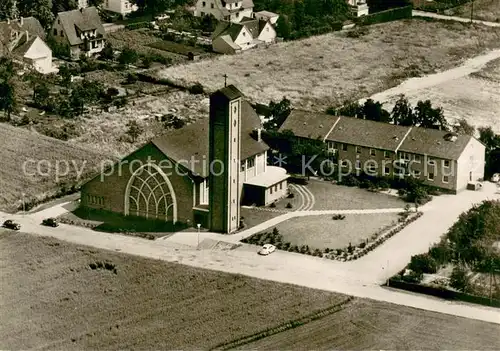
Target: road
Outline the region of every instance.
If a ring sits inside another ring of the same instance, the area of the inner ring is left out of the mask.
[[[244,244],[233,250],[223,250],[197,249],[197,233],[178,233],[161,240],[150,241],[140,238],[97,232],[84,228],[61,224],[58,228],[49,228],[39,225],[43,218],[60,214],[68,210],[67,205],[60,205],[30,214],[8,215],[0,212],[0,219],[12,218],[21,223],[23,231],[43,236],[48,236],[73,243],[140,256],[184,264],[196,267],[241,274],[263,279],[294,284],[367,298],[500,324],[500,314],[498,309],[443,300],[380,287],[381,283],[404,267],[412,255],[426,251],[430,244],[439,240],[440,236],[454,223],[460,214],[475,204],[487,199],[498,198],[494,184],[486,183],[483,190],[477,192],[465,191],[455,196],[451,195],[440,196],[421,208],[424,215],[368,255],[355,261],[343,262],[329,260],[293,253],[279,251],[267,257],[259,257],[254,246]],[[243,231],[236,237],[211,233],[200,233],[202,243],[206,240],[236,242],[238,237],[247,236]],[[261,226],[273,226],[272,222]]]
[[[470,23],[472,19],[468,18],[464,18],[462,17],[442,15],[430,12],[421,11],[415,10],[414,9],[412,13],[413,17],[418,17],[433,18],[442,20],[446,20],[466,23]],[[500,27],[500,23],[478,20],[472,20],[472,23],[477,24],[479,24],[492,27]]]

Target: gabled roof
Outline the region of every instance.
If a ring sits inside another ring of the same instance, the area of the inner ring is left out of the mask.
[[[321,139],[325,138],[333,125],[339,117],[326,114],[318,113],[314,113],[302,110],[292,110],[290,114],[280,128],[280,131],[286,130],[290,130],[298,137],[314,139],[320,138]]]
[[[46,34],[44,29],[38,20],[34,17],[26,17],[28,18],[23,18],[23,25],[21,26],[21,30],[26,31],[32,36],[37,36],[44,40],[46,39]]]
[[[242,8],[246,9],[251,8],[255,7],[254,6],[253,0],[243,0],[242,3]]]
[[[398,149],[403,152],[416,153],[445,159],[454,160],[458,159],[469,142],[474,137],[467,135],[459,135],[457,134],[453,141],[445,137],[450,134],[449,132],[431,129],[413,127],[407,137]]]
[[[206,177],[209,173],[209,117],[202,120],[177,130],[170,131],[153,139],[152,143],[171,160],[175,162],[179,162],[195,175]],[[254,130],[260,127],[261,123],[259,118],[251,106],[247,101],[243,100],[241,114],[241,152],[240,159],[243,160],[270,149],[265,142],[255,140],[252,135]],[[191,162],[191,160],[196,160],[199,162]],[[232,89],[229,93],[233,93]],[[206,162],[201,161],[206,160]]]
[[[28,17],[20,19],[12,20],[8,23],[8,21],[0,22],[0,41],[5,45],[11,41],[11,32],[20,32],[23,36],[27,30],[30,36],[37,36],[44,40],[46,36],[45,32],[39,21],[33,17]]]
[[[240,21],[240,24],[244,25],[251,34],[253,38],[257,38],[260,34],[268,22],[264,20],[252,19],[246,17]]]
[[[61,24],[71,46],[78,45],[84,42],[82,40],[77,34],[76,28],[78,28],[83,31],[92,30],[96,30],[97,33],[104,37],[105,35],[105,31],[103,27],[98,13],[96,7],[89,7],[84,9],[62,12],[58,13],[58,18],[61,22]]]
[[[352,117],[334,116],[323,113],[318,113],[300,110],[293,110],[280,128],[280,131],[290,130],[298,137],[315,139],[319,137],[320,139],[367,147],[391,151],[398,151],[431,156],[444,159],[453,160],[458,159],[469,142],[473,137],[465,135],[457,135],[452,142],[447,136],[451,133],[434,129],[415,127],[407,127],[361,119]]]
[[[260,15],[265,16],[270,18],[273,17],[279,17],[279,15],[278,14],[273,12],[267,11],[263,10],[265,11],[261,11],[255,12],[256,15]]]
[[[24,57],[24,56],[36,40],[39,37],[30,37],[27,42],[25,39],[23,39],[24,41],[20,46],[16,47],[13,51],[14,54],[19,56]]]
[[[212,39],[214,39],[220,36],[228,35],[233,41],[237,38],[243,28],[242,24],[225,21],[220,21],[218,25],[214,31],[212,35]]]

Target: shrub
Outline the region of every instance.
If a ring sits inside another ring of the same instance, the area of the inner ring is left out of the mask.
[[[289,250],[289,249],[291,246],[292,245],[288,242],[284,242],[282,245],[282,250]]]
[[[272,203],[271,203],[269,207],[274,208],[276,207],[276,203],[274,202]]]
[[[352,254],[352,253],[354,250],[354,248],[350,242],[349,243],[349,244],[347,248],[347,252],[350,254]]]
[[[361,242],[363,243],[360,243],[358,247],[361,249],[364,249],[366,247],[366,243],[365,242]]]
[[[133,73],[128,73],[126,83],[129,84],[133,84],[137,82],[138,81],[138,77],[137,74]]]
[[[293,195],[295,194],[290,192],[287,197],[288,198],[294,198],[295,196]]]
[[[341,184],[346,186],[355,187],[360,185],[360,182],[354,175],[350,174],[342,179],[340,183]]]
[[[293,207],[291,203],[289,202],[288,202],[285,207],[288,209],[291,209]]]
[[[437,264],[435,260],[431,256],[427,254],[416,255],[411,257],[411,260],[408,268],[417,273],[427,273],[432,274],[437,272]]]
[[[354,28],[348,31],[347,30],[346,36],[350,38],[358,38],[368,34],[369,32],[369,31],[368,27],[362,26],[358,26]]]
[[[443,264],[448,262],[450,261],[452,252],[447,246],[445,242],[442,242],[438,244],[433,246],[429,251],[429,255],[439,264]]]
[[[202,85],[199,83],[195,83],[195,84],[188,88],[189,93],[194,94],[203,94],[204,92],[204,90],[203,85]]]
[[[461,266],[455,266],[450,277],[450,286],[460,291],[464,292],[468,292],[470,289],[470,280],[467,273],[466,269]]]
[[[420,273],[412,271],[410,274],[406,275],[402,275],[401,280],[405,282],[417,284],[420,283],[423,277],[422,273]]]

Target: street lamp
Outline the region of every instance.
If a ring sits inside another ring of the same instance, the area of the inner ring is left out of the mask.
[[[199,250],[200,238],[200,230],[201,224],[198,223],[197,226],[198,231],[197,232],[197,250]]]

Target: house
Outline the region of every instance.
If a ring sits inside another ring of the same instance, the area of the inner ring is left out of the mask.
[[[364,173],[372,176],[411,177],[422,180],[425,184],[455,192],[466,189],[468,183],[484,178],[485,146],[472,136],[457,134],[439,130],[416,127],[408,127],[350,117],[336,116],[299,110],[293,110],[281,127],[280,131],[291,130],[299,142],[303,139],[319,139],[325,143],[329,153],[335,157],[337,174],[343,175]]]
[[[22,18],[14,20],[8,20],[4,22],[0,22],[0,56],[6,55],[12,57],[13,60],[25,67],[33,69],[43,74],[47,74],[57,72],[52,63],[52,51],[44,41],[46,37],[44,30],[39,21],[33,17]]]
[[[227,54],[234,54],[257,46],[263,44],[269,44],[275,42],[276,38],[276,30],[270,21],[260,20],[248,18],[244,18],[240,23],[234,23],[225,21],[219,23],[212,35],[212,47],[215,52]]]
[[[238,23],[245,17],[249,18],[253,18],[253,6],[254,8],[253,0],[197,0],[193,16],[201,17],[208,15],[213,15],[217,20]]]
[[[272,25],[276,25],[278,18],[279,20],[279,15],[275,13],[268,11],[260,11],[254,13],[254,18],[259,20],[263,20],[271,22]]]
[[[359,17],[364,16],[369,14],[369,7],[367,4],[366,0],[347,0],[347,1],[350,6],[353,13],[356,17]]]
[[[89,57],[100,52],[105,46],[105,31],[102,25],[97,9],[94,7],[90,7],[58,13],[51,30],[52,35],[58,42],[69,45],[71,56],[75,60],[82,54]]]
[[[103,4],[102,5],[102,9],[105,10],[112,12],[117,13],[125,17],[132,12],[136,11],[138,10],[138,6],[134,4],[127,0],[104,0]]]
[[[283,168],[267,165],[268,146],[260,137],[260,119],[239,90],[231,85],[210,94],[210,117],[157,137],[144,146],[110,167],[82,186],[81,195],[81,205],[85,208],[95,209],[175,223],[200,224],[213,231],[229,233],[238,229],[240,217],[240,205],[244,203],[266,205],[286,195],[288,176]]]

